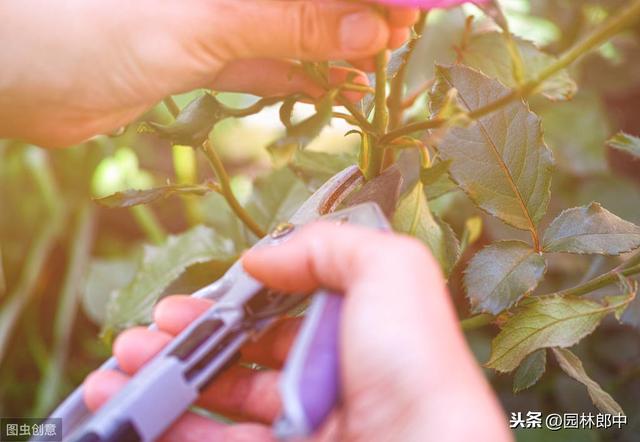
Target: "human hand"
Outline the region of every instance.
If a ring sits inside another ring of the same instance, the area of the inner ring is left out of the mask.
[[[0,2],[3,25],[0,29],[0,58],[4,61],[0,74],[0,136],[27,139],[45,146],[63,146],[79,142],[95,134],[110,132],[133,120],[166,96],[202,87],[267,96],[303,92],[316,96],[321,92],[290,59],[309,60],[353,60],[356,67],[368,70],[372,68],[371,56],[385,47],[396,48],[409,36],[409,27],[417,18],[417,10],[404,8],[390,10],[386,19],[365,4],[344,0],[191,0],[187,1],[155,0],[69,0],[62,2],[26,0],[18,2]],[[329,77],[332,83],[343,83],[352,71],[334,67]],[[352,81],[366,84],[366,78],[361,74]]]
[[[498,442],[511,440],[502,411],[466,345],[437,264],[421,243],[406,237],[345,225],[316,224],[305,228],[284,244],[253,250],[245,255],[243,263],[247,271],[270,287],[289,292],[310,292],[320,286],[345,293],[341,334],[342,406],[313,440],[422,441],[459,441],[466,440]],[[273,437],[268,426],[279,414],[281,407],[277,387],[278,374],[301,319],[285,319],[258,341],[242,348],[242,360],[268,366],[272,370],[256,371],[237,365],[226,371],[203,392],[198,405],[233,417],[244,422],[228,427],[192,413],[185,414],[166,434],[163,441],[239,440],[271,441]],[[210,301],[185,297],[170,297],[159,303],[154,315],[159,331],[136,328],[123,333],[114,343],[114,353],[124,373],[99,371],[92,374],[85,383],[85,399],[90,408],[95,410],[126,383],[127,375],[131,375],[210,305]]]

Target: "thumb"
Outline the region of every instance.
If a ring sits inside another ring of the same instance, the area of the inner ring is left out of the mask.
[[[216,45],[220,44],[220,35],[226,35],[225,46],[230,53],[226,54],[229,58],[253,58],[260,57],[314,60],[356,59],[370,56],[386,47],[389,37],[389,28],[384,18],[369,6],[345,1],[333,0],[322,1],[312,0],[267,0],[258,2],[229,0],[231,13],[220,14],[218,7],[217,20],[226,29],[222,34],[217,30],[217,38],[211,40],[211,44]]]

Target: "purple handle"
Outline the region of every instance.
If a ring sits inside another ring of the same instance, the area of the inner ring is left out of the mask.
[[[339,327],[341,315],[342,296],[322,291],[315,295],[298,336],[286,363],[280,387],[283,404],[283,414],[275,427],[276,435],[281,438],[286,438],[308,436],[319,428],[339,401],[340,391],[339,356]]]

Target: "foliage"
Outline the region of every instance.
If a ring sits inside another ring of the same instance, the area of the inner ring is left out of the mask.
[[[168,292],[190,292],[222,274],[231,262],[260,237],[286,219],[329,177],[357,162],[370,183],[396,163],[405,180],[390,217],[395,230],[417,237],[432,251],[446,275],[469,341],[491,372],[514,373],[512,382],[504,383],[505,376],[490,376],[507,408],[522,397],[555,411],[566,406],[563,390],[554,389],[567,376],[583,385],[582,396],[604,411],[640,416],[640,409],[629,390],[640,387],[637,378],[640,355],[627,349],[639,344],[640,304],[633,281],[640,272],[639,140],[637,115],[618,111],[623,102],[637,100],[640,88],[629,80],[622,82],[623,94],[610,92],[619,72],[638,70],[640,57],[627,57],[629,47],[640,48],[640,35],[632,25],[640,14],[640,2],[586,1],[569,2],[527,2],[489,2],[480,9],[469,5],[422,15],[411,42],[388,58],[379,53],[373,89],[348,83],[328,86],[327,63],[302,63],[306,73],[326,92],[310,106],[302,95],[261,98],[197,91],[167,100],[144,117],[145,122],[117,138],[100,137],[67,152],[45,153],[11,140],[0,146],[0,201],[13,216],[0,219],[3,267],[0,276],[2,307],[0,326],[0,358],[16,357],[0,371],[3,385],[12,385],[28,364],[14,335],[26,338],[29,357],[41,362],[33,378],[47,378],[39,388],[39,402],[26,405],[12,389],[7,392],[8,409],[24,415],[27,406],[42,410],[85,374],[105,352],[96,339],[99,326],[107,339],[127,326],[149,323],[152,305]],[[53,358],[46,349],[50,336],[35,327],[52,311],[58,289],[74,310],[81,300],[85,311],[75,319],[76,337],[59,332],[58,343],[73,343],[70,358]],[[95,231],[94,236],[74,235],[64,222],[86,205],[91,195],[102,207],[84,221],[82,232]],[[592,81],[590,62],[606,66],[608,81]],[[341,93],[346,90],[362,92],[361,103],[348,103]],[[77,289],[62,283],[80,272],[87,277]],[[73,247],[78,238],[92,243],[87,249]],[[258,147],[249,153],[236,149],[248,142]],[[609,338],[625,351],[607,351]],[[273,123],[271,129],[256,137],[265,121]],[[45,265],[48,256],[58,257],[49,271]],[[81,251],[92,256],[81,268]],[[17,321],[35,314],[39,321]],[[512,3],[525,5],[524,9],[509,9]],[[64,295],[78,289],[82,297]],[[632,327],[618,326],[616,317]],[[164,140],[175,146],[171,155]],[[79,359],[80,371],[71,370]],[[601,436],[589,431],[587,439]]]

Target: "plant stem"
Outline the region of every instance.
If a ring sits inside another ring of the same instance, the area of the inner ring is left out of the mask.
[[[172,148],[174,173],[179,184],[195,184],[197,181],[197,162],[194,150],[189,146],[174,145]],[[194,198],[187,196],[181,196],[187,215],[190,225],[197,225],[202,223],[202,212],[200,206]],[[179,115],[180,109],[171,96],[164,98],[163,102],[171,114],[175,119]]]
[[[618,275],[627,276],[632,276],[640,273],[640,264],[636,264],[636,265],[619,270],[618,268],[612,270],[583,284],[567,289],[554,293],[554,295],[561,296],[581,296],[607,286],[618,281]]]
[[[389,122],[389,113],[387,105],[387,50],[382,50],[375,57],[376,71],[375,111],[374,113],[373,124],[375,129],[375,133],[381,135],[386,133]],[[381,174],[385,150],[381,145],[374,140],[370,139],[371,147],[369,161],[366,166],[365,175],[367,179],[372,179]]]
[[[267,234],[246,211],[238,201],[233,193],[230,183],[230,178],[219,156],[208,139],[202,144],[202,149],[217,176],[220,186],[222,194],[233,211],[242,221],[259,239]]]
[[[157,219],[154,213],[149,207],[142,205],[136,205],[138,206],[131,207],[130,210],[136,221],[139,226],[145,234],[148,240],[156,244],[161,244],[166,237],[166,233],[164,229]]]
[[[463,331],[468,331],[483,327],[490,324],[494,321],[495,317],[489,314],[479,314],[465,319],[460,322],[461,328],[462,326]]]
[[[83,279],[90,256],[95,222],[93,204],[85,203],[79,210],[73,236],[69,243],[71,248],[54,324],[54,347],[50,357],[47,362],[44,375],[38,387],[36,404],[32,414],[38,416],[46,414],[59,399],[60,394],[63,383],[63,375],[68,354],[72,331],[79,301]]]
[[[469,118],[476,119],[491,113],[515,100],[529,96],[545,81],[570,65],[583,55],[605,43],[610,38],[628,27],[640,17],[640,0],[635,0],[633,3],[608,20],[597,30],[568,51],[555,62],[539,73],[536,77],[510,92],[499,99],[469,113]],[[434,118],[427,120],[416,122],[391,131],[381,138],[380,142],[385,144],[399,137],[419,131],[437,128],[447,123],[447,119]]]
[[[413,54],[422,34],[423,34],[428,14],[428,12],[422,12],[418,21],[413,27],[414,36],[407,45],[407,49],[404,55],[399,69],[390,84],[390,91],[388,100],[389,114],[389,129],[395,129],[401,125],[404,111],[404,88],[408,64]]]

